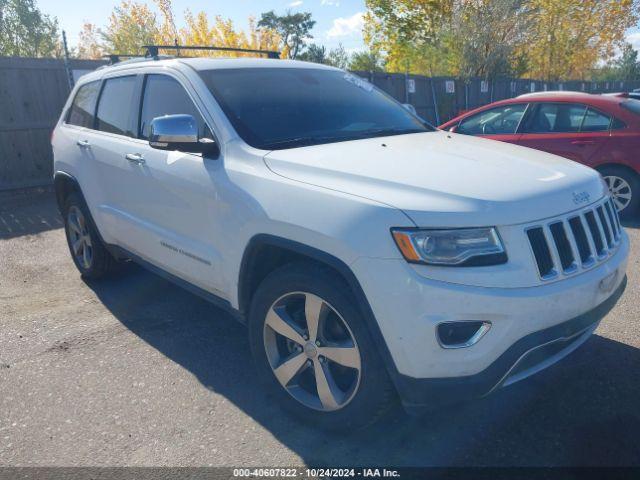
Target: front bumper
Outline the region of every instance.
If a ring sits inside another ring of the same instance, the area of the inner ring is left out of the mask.
[[[484,396],[503,386],[507,386],[538,372],[560,360],[584,343],[594,331],[603,317],[611,310],[626,289],[626,275],[622,282],[614,293],[605,301],[592,310],[572,319],[549,328],[525,336],[510,347],[486,369],[474,375],[453,378],[418,379],[402,375],[396,375],[395,383],[405,409],[410,413],[420,413],[426,408],[441,404]]]
[[[623,234],[619,248],[608,260],[596,268],[564,280],[530,288],[494,288],[472,287],[427,279],[401,260],[359,259],[352,266],[369,302],[384,344],[378,346],[388,351],[387,365],[405,407],[410,409],[484,395],[501,386],[510,384],[545,368],[566,355],[583,343],[601,320],[615,304],[626,286],[626,268],[629,249],[628,238]],[[481,320],[491,322],[491,329],[478,343],[468,348],[444,349],[439,345],[436,336],[437,325],[443,321]]]

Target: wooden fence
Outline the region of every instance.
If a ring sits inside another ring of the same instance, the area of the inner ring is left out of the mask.
[[[52,177],[52,154],[50,144],[50,135],[69,93],[69,79],[62,60],[52,59],[10,58],[0,58],[0,190],[38,185],[49,183]],[[73,60],[70,66],[75,77],[92,70],[104,63],[99,61]]]
[[[55,59],[0,58],[0,190],[47,184],[52,180],[52,154],[50,144],[50,135],[69,93],[69,79],[63,61]],[[533,91],[556,90],[572,90],[596,93],[626,91],[640,87],[640,83],[610,82],[572,82],[556,83],[517,79],[503,79],[492,81],[477,79],[466,82],[451,78],[433,78],[395,73],[369,72],[354,72],[365,78],[403,103],[411,103],[422,117],[437,125],[445,122],[461,111],[471,109],[501,99],[513,97]],[[105,62],[86,60],[72,60],[69,65],[76,79],[82,74],[95,69]]]

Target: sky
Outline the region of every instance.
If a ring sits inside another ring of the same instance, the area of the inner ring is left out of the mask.
[[[348,52],[364,49],[362,37],[362,16],[365,10],[364,0],[185,0],[173,0],[173,9],[176,16],[176,22],[179,28],[183,25],[183,13],[188,8],[193,12],[205,11],[211,18],[218,14],[225,18],[231,18],[238,28],[246,29],[248,17],[252,15],[258,19],[261,13],[271,10],[281,14],[288,10],[311,12],[313,19],[317,22],[313,30],[314,42],[322,44],[329,48],[337,47],[341,43]],[[43,12],[57,17],[62,29],[66,31],[70,47],[75,46],[82,26],[85,21],[95,24],[99,27],[105,27],[114,6],[121,2],[114,0],[96,0],[88,2],[84,0],[37,0],[37,5]],[[146,4],[155,9],[153,0],[137,0]]]

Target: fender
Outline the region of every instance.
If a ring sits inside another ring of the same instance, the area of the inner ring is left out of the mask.
[[[64,202],[65,195],[70,192],[69,185],[72,185],[72,190],[77,192],[86,206],[86,201],[78,181],[75,177],[63,171],[55,171],[53,180],[56,198],[56,200],[60,213],[63,214]]]
[[[395,384],[400,374],[397,369],[367,298],[357,278],[349,266],[338,258],[326,252],[292,240],[268,234],[256,234],[248,243],[244,253],[240,268],[238,287],[238,297],[240,308],[248,304],[250,299],[249,268],[252,252],[262,246],[271,246],[283,249],[326,265],[334,270],[346,281],[352,292],[355,301],[365,321],[366,326],[372,340],[383,361],[389,375]]]

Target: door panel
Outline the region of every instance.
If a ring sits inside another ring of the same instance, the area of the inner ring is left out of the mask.
[[[224,283],[220,266],[221,258],[216,243],[215,221],[220,207],[216,194],[216,179],[223,174],[221,161],[205,159],[198,155],[179,152],[167,152],[153,149],[145,142],[137,141],[129,153],[138,153],[143,157],[144,163],[128,162],[129,175],[136,185],[135,193],[130,195],[124,207],[130,214],[128,221],[133,229],[141,234],[132,237],[130,248],[136,253],[159,267],[204,289],[220,292]]]
[[[550,134],[539,134],[523,133],[520,137],[517,143],[521,145],[564,157],[589,166],[591,159],[597,155],[599,151],[605,148],[609,140],[609,133],[588,134],[584,133]]]
[[[128,234],[128,248],[153,264],[181,278],[202,288],[224,296],[225,279],[221,267],[218,226],[221,209],[225,208],[218,196],[218,181],[225,178],[222,160],[206,159],[201,155],[179,152],[169,152],[151,148],[148,143],[149,126],[153,118],[173,114],[188,114],[194,116],[199,126],[199,137],[212,137],[209,128],[184,87],[173,76],[153,74],[146,76],[142,96],[141,118],[137,127],[137,137],[122,154],[128,179],[135,187],[127,194],[123,209],[128,215],[127,221],[134,234]],[[124,159],[129,154],[130,160]]]
[[[520,145],[540,150],[567,158],[583,164],[589,165],[607,145],[610,137],[610,129],[611,118],[592,109],[583,104],[567,103],[545,103],[535,105],[523,128],[522,134],[518,142]]]
[[[135,181],[127,174],[128,167],[125,155],[130,149],[133,134],[132,127],[132,117],[137,99],[138,79],[135,75],[108,78],[104,81],[98,101],[95,125],[96,129],[90,132],[87,139],[90,144],[90,150],[93,158],[91,168],[95,177],[94,186],[101,192],[99,201],[94,202],[101,230],[106,241],[116,243],[123,243],[128,240],[130,233],[126,219],[128,213],[125,206],[128,195],[136,189]]]

